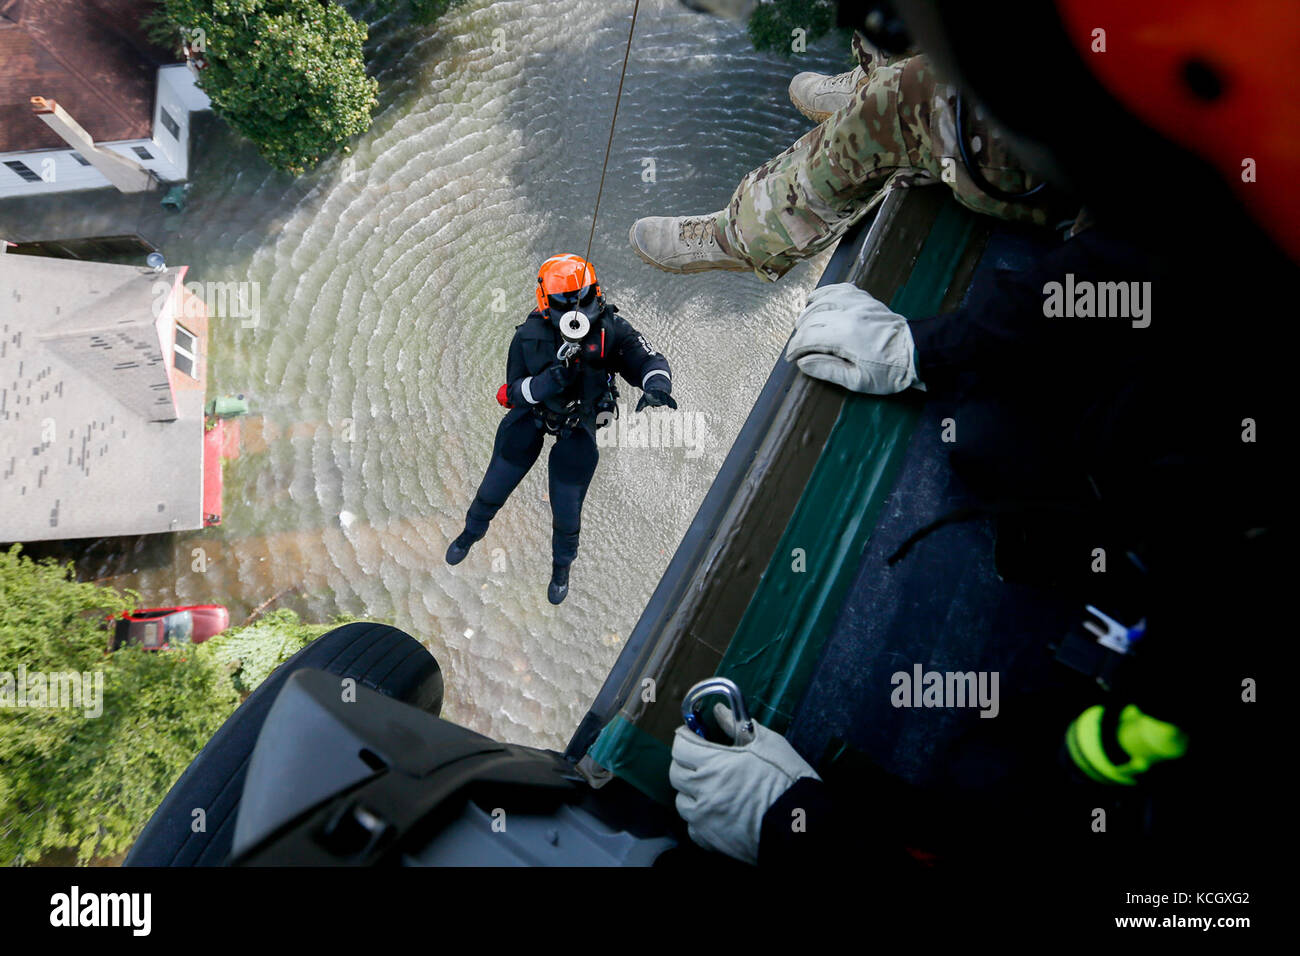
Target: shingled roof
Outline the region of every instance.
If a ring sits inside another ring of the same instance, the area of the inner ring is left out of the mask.
[[[167,357],[172,347],[168,305],[178,308],[185,268],[158,273],[145,268],[0,253],[0,493],[0,542],[158,533],[203,527],[204,403],[206,315],[185,315],[185,324],[200,340],[198,378],[169,373]]]
[[[30,112],[29,99],[37,95],[56,100],[100,143],[151,137],[157,68],[176,59],[149,41],[139,21],[157,6],[152,0],[0,0],[0,153],[63,147],[63,140]]]

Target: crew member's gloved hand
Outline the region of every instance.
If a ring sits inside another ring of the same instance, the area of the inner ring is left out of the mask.
[[[880,395],[898,393],[913,385],[924,390],[915,372],[915,345],[906,319],[890,310],[868,293],[848,282],[819,287],[810,296],[808,305],[796,320],[796,330],[787,347],[786,358],[795,362],[804,373],[854,391]]]
[[[654,376],[649,381],[634,411],[639,413],[647,406],[667,406],[672,409],[677,409],[678,405],[670,394],[671,386],[670,380],[662,376]]]
[[[576,365],[571,364],[554,364],[529,380],[527,392],[531,396],[533,403],[541,402],[561,393],[575,380],[577,374]]]
[[[801,777],[821,779],[782,736],[754,721],[754,738],[736,747],[707,741],[684,726],[677,727],[669,776],[671,784],[678,792],[675,803],[680,816],[688,823],[688,833],[697,844],[754,865],[757,861],[763,814]],[[713,709],[719,725],[733,740],[736,734],[734,718],[728,707],[719,702]]]

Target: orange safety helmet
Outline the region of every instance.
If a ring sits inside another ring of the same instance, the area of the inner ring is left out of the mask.
[[[1294,66],[1300,56],[1300,8],[1291,0],[1236,0],[1231,5],[1214,0],[1056,0],[1059,13],[1078,52],[1106,89],[1146,124],[1211,164],[1254,218],[1296,261],[1300,261],[1300,104]],[[1197,196],[1186,196],[1186,202],[1195,208]]]
[[[539,269],[536,296],[539,309],[545,316],[551,308],[563,312],[590,305],[598,301],[603,308],[603,294],[597,281],[594,267],[586,260],[574,254],[558,254],[547,259]]]
[[[1300,264],[1300,99],[1294,65],[1300,56],[1300,4],[1290,0],[1023,0],[1000,16],[969,0],[890,0],[917,46],[925,52],[939,76],[963,89],[996,124],[1012,151],[1029,169],[1086,204],[1101,223],[1127,230],[1162,255],[1193,262],[1211,252],[1220,274],[1282,267],[1286,255]]]

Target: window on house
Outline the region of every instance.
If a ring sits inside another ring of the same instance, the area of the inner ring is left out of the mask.
[[[171,115],[167,112],[165,108],[160,108],[160,119],[163,126],[171,135],[175,139],[179,140],[179,126]]]
[[[75,150],[69,154],[78,164],[84,167],[91,165],[90,162],[77,152]]]
[[[141,160],[152,160],[153,156],[144,147],[136,146],[131,148]]]
[[[20,161],[5,161],[3,164],[27,182],[38,182],[42,181],[42,177],[24,163]]]
[[[174,351],[174,364],[177,369],[192,378],[196,378],[197,364],[197,337],[188,330],[178,324],[176,328]]]

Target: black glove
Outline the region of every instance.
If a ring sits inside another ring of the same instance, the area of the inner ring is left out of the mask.
[[[538,402],[542,402],[559,394],[576,380],[577,370],[573,364],[557,364],[549,367],[541,373],[533,378],[529,389],[533,398]]]
[[[666,380],[662,380],[662,376],[657,376],[649,387],[645,389],[634,411],[639,413],[647,406],[667,406],[676,410],[679,406],[670,394],[671,383]]]

